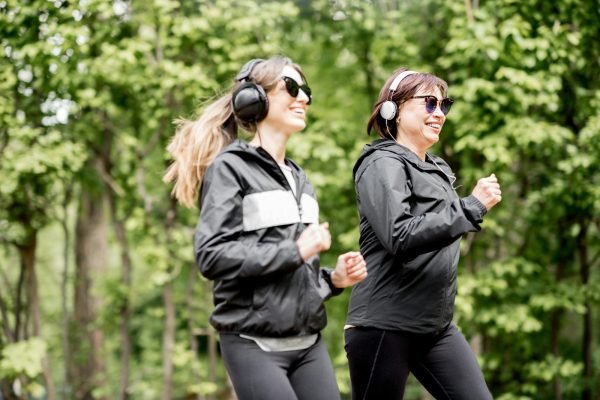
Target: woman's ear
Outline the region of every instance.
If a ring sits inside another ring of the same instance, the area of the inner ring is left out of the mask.
[[[400,123],[401,119],[401,112],[404,105],[405,104],[401,103],[399,105],[398,103],[397,113],[395,119],[396,125],[397,127]]]

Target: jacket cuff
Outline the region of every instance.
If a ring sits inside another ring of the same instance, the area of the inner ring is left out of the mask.
[[[305,263],[305,261],[302,257],[298,246],[296,242],[290,239],[292,251],[294,258],[293,263],[299,267]]]
[[[321,274],[323,278],[330,288],[332,293],[332,296],[336,296],[342,293],[344,289],[345,288],[339,288],[334,286],[332,282],[331,277],[332,270],[324,268],[321,268]]]
[[[470,219],[478,224],[482,222],[483,218],[487,212],[487,209],[484,204],[480,201],[473,195],[470,195],[461,199],[462,206],[465,212]]]

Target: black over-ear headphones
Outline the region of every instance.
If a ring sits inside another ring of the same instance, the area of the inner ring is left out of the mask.
[[[387,121],[389,120],[393,120],[397,113],[398,108],[396,103],[391,100],[394,93],[397,89],[403,79],[418,72],[407,70],[399,74],[392,82],[389,88],[388,99],[381,105],[379,113],[382,118]]]
[[[268,110],[268,99],[263,87],[251,81],[250,75],[256,65],[264,61],[263,59],[252,59],[244,65],[234,80],[242,83],[232,92],[232,103],[233,111],[236,117],[243,122],[250,123],[258,123],[266,117]]]

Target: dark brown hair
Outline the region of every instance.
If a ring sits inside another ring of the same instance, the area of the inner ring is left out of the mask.
[[[381,89],[378,97],[373,107],[372,112],[367,125],[367,133],[370,135],[372,129],[375,129],[379,136],[384,139],[392,137],[396,138],[397,130],[396,120],[392,121],[387,121],[381,117],[380,110],[383,103],[388,100],[393,101],[399,109],[403,103],[416,94],[419,89],[423,87],[429,89],[438,88],[444,97],[447,95],[448,89],[447,83],[433,74],[417,72],[404,78],[391,96],[389,89],[394,79],[400,74],[409,69],[401,67],[394,72],[386,81],[384,85]]]

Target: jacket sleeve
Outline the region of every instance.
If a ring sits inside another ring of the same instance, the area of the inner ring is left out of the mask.
[[[390,254],[399,254],[406,251],[417,250],[421,247],[439,246],[449,244],[467,232],[480,230],[479,226],[486,211],[485,207],[474,197],[470,196],[450,202],[438,212],[430,212],[419,215],[411,214],[410,200],[411,192],[404,163],[396,159],[388,157],[382,157],[371,161],[362,174],[356,176],[356,186],[360,212],[365,217],[377,236],[379,240]]]
[[[330,294],[324,299],[328,299],[333,296],[337,296],[343,292],[345,288],[338,288],[333,285],[331,278],[331,274],[333,270],[329,268],[321,267],[320,272],[320,277],[319,279],[323,281],[326,286],[330,289]]]
[[[194,246],[196,262],[203,276],[211,280],[255,277],[295,270],[301,266],[304,262],[300,255],[295,241],[289,239],[271,243],[261,242],[249,245],[240,240],[243,233],[243,190],[239,178],[239,174],[235,172],[233,167],[223,160],[216,160],[208,169],[204,178],[201,196],[201,212],[194,239]]]

